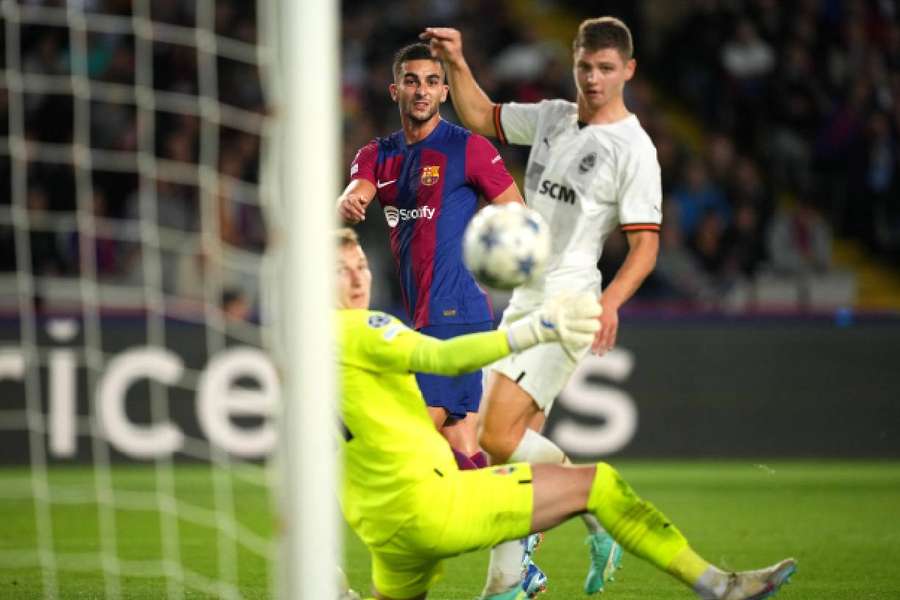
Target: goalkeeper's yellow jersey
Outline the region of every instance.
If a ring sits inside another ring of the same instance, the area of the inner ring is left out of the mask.
[[[347,521],[367,544],[376,545],[386,541],[423,506],[416,481],[457,470],[455,459],[447,442],[436,430],[428,414],[413,373],[421,372],[450,375],[473,371],[508,354],[509,346],[504,332],[494,331],[467,335],[447,340],[438,340],[413,331],[395,318],[380,312],[356,309],[337,310],[339,348],[340,408],[344,461],[341,503]]]

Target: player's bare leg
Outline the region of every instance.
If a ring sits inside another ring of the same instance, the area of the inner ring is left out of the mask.
[[[561,449],[539,433],[546,416],[530,395],[514,381],[497,371],[490,371],[486,385],[479,442],[491,458],[492,465],[507,462],[527,462],[533,464],[565,464],[570,462]],[[600,592],[621,560],[621,549],[606,533],[593,515],[586,513],[582,517],[589,531],[588,541],[590,548],[591,565],[585,585],[585,592],[590,593]],[[521,576],[517,571],[523,560],[521,547],[512,541],[496,546],[492,551],[487,580],[483,593],[485,598],[509,587],[510,583]]]
[[[495,371],[490,371],[487,380],[484,397],[482,401],[482,418],[480,423],[478,440],[481,446],[490,457],[492,464],[502,464],[507,462],[515,451],[526,431],[535,419],[541,419],[542,412],[529,395],[513,381],[504,375]]]
[[[454,454],[458,465],[461,470],[480,468],[471,458],[478,450],[477,441],[477,413],[469,413],[465,419],[461,421],[452,418],[446,408],[437,406],[425,406],[436,428],[447,440]],[[467,420],[471,414],[475,417],[467,424],[470,431],[467,439],[465,428],[456,429],[455,424]],[[457,445],[461,443],[464,447]]]
[[[712,565],[695,553],[677,527],[651,504],[641,499],[611,466],[603,462],[593,466],[578,466],[534,465],[532,469],[533,497],[532,532],[549,529],[586,510],[594,514],[623,547],[686,584],[705,600],[754,600],[771,597],[793,574],[796,569],[794,559],[788,559],[764,569],[734,573],[728,573]]]
[[[534,414],[529,423],[528,428],[536,432],[541,433],[546,423],[546,414],[542,411],[538,410],[538,412]]]
[[[479,451],[477,439],[478,413],[467,413],[466,418],[460,419],[451,417],[446,420],[443,426],[440,430],[443,435],[453,447],[465,453],[470,456]]]
[[[449,414],[445,408],[436,406],[426,406],[428,413],[432,420],[436,429],[440,431],[448,418]]]
[[[481,420],[479,426],[479,443],[489,456],[492,465],[507,463],[532,423],[543,419],[542,411],[522,389],[507,377],[495,371],[489,371],[481,409]],[[527,564],[536,545],[533,540],[515,540],[499,544],[492,549],[485,586],[481,597],[488,598],[505,593],[513,586],[523,582],[523,575],[529,575]],[[530,574],[538,587],[546,586],[546,578],[539,572]],[[530,462],[524,458],[521,462]]]
[[[479,413],[469,411],[463,419],[449,417],[440,431],[454,449],[465,454],[468,459],[479,469],[487,466],[486,456],[481,450],[478,444],[477,436]]]

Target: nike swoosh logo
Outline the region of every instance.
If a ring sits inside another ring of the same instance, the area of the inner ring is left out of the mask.
[[[379,189],[380,189],[397,181],[397,179],[393,179],[393,180],[386,181],[382,182],[383,181],[377,181],[375,186]]]
[[[548,329],[555,329],[555,324],[552,322],[545,319],[541,319],[540,322],[541,326]]]
[[[494,164],[501,160],[501,156],[499,155],[497,155],[493,160],[492,158],[491,164]]]

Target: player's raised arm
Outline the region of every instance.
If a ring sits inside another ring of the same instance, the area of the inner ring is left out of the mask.
[[[498,137],[493,120],[494,104],[476,82],[463,54],[461,32],[452,28],[430,27],[419,35],[422,40],[428,42],[435,55],[443,62],[448,78],[454,108],[465,126],[477,133],[487,136]]]

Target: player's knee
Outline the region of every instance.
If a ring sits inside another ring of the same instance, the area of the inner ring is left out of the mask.
[[[619,503],[634,495],[630,487],[612,465],[599,461],[596,465],[594,479],[588,505],[589,510],[595,511],[612,503]]]
[[[501,464],[507,461],[515,450],[518,440],[513,439],[507,432],[499,431],[489,427],[482,427],[479,433],[478,441],[480,446],[491,458],[492,464]]]
[[[616,479],[622,479],[617,470],[608,463],[600,461],[596,463],[596,472],[595,479],[601,478],[605,481],[615,480]]]
[[[630,492],[630,487],[617,470],[613,466],[603,461],[596,463],[595,482],[598,482],[609,490],[621,490],[628,489]]]

